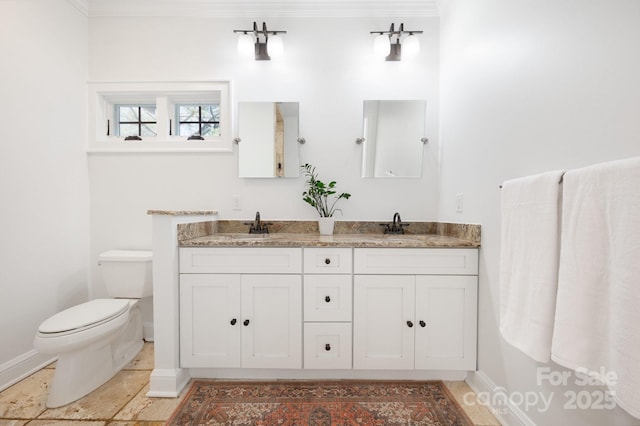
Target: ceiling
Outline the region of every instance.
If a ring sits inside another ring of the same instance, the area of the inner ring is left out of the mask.
[[[441,0],[384,0],[327,0],[323,1],[311,0],[198,0],[68,0],[89,17],[110,16],[187,16],[210,17],[429,17],[438,16],[438,5]]]

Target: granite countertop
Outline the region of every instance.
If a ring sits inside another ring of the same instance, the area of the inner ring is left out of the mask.
[[[427,222],[409,222],[404,234],[384,234],[379,222],[336,222],[334,235],[319,235],[316,221],[263,221],[269,225],[269,234],[249,234],[247,222],[235,221],[215,221],[178,225],[178,238],[180,247],[355,247],[392,248],[472,248],[480,246],[480,225]]]

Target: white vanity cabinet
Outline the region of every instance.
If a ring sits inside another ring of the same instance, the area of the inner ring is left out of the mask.
[[[182,367],[195,368],[233,367],[252,368],[302,368],[302,317],[301,248],[181,248],[180,253],[180,362]]]
[[[307,374],[336,377],[361,377],[356,370],[474,370],[476,366],[476,325],[478,252],[476,248],[377,248],[325,247],[181,247],[180,252],[180,367],[193,369],[228,368],[295,369]],[[334,370],[333,374],[303,370]]]
[[[478,258],[476,249],[383,249],[355,248],[354,253],[354,273],[353,368],[358,369],[418,369],[441,370],[474,370],[476,366],[477,282],[477,268]]]

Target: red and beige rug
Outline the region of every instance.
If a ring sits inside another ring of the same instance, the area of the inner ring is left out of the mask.
[[[302,426],[365,425],[369,426],[386,425],[473,426],[473,424],[449,392],[444,383],[437,381],[416,382],[412,381],[291,381],[257,382],[198,380],[193,382],[184,400],[168,421],[167,425],[253,425],[260,426],[273,425]]]

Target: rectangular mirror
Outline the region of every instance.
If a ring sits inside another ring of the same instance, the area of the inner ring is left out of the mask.
[[[389,178],[413,178],[422,176],[422,163],[425,133],[426,109],[426,100],[364,100],[364,106],[362,156],[362,177]]]
[[[295,102],[240,102],[238,106],[239,168],[239,177],[253,178],[299,177],[299,104]]]

